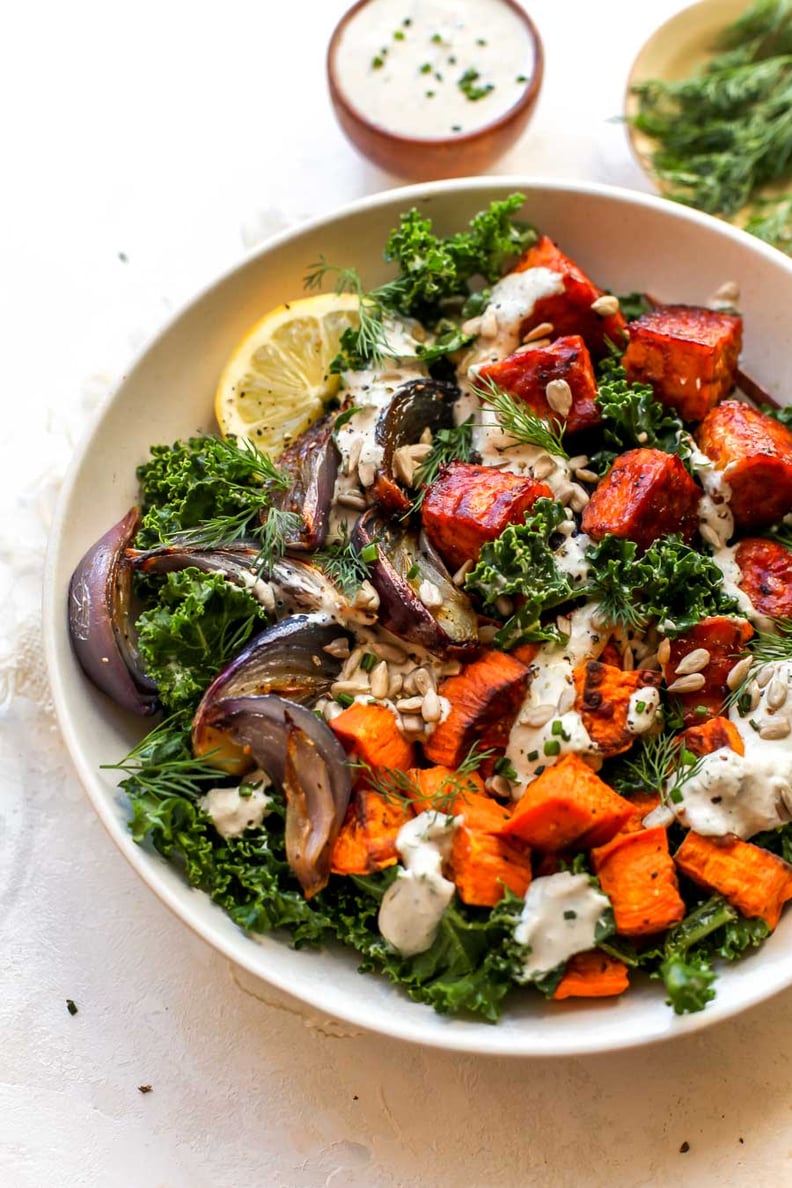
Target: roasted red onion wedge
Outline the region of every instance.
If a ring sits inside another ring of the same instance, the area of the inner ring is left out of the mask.
[[[273,695],[221,699],[205,709],[205,720],[211,728],[230,735],[236,743],[248,749],[257,765],[285,790],[286,800],[285,836],[287,860],[308,898],[326,886],[330,873],[331,852],[345,815],[351,792],[351,780],[344,749],[324,722],[306,707]]]
[[[401,638],[420,645],[436,655],[448,657],[469,657],[478,650],[478,620],[470,601],[454,584],[442,561],[423,535],[411,530],[404,530],[383,519],[374,508],[361,515],[353,530],[352,541],[359,553],[373,546],[377,552],[376,559],[368,563],[369,580],[377,592],[380,602],[378,618],[383,626]]]
[[[139,510],[133,508],[88,550],[76,568],[70,581],[68,616],[70,635],[75,655],[88,678],[118,705],[139,715],[150,715],[158,709],[156,685],[146,676],[137,652],[130,606],[132,568],[125,556],[125,551],[138,528]]]
[[[280,501],[281,510],[298,514],[303,522],[302,530],[289,537],[287,547],[294,550],[313,551],[321,547],[326,540],[330,510],[338,468],[338,450],[332,435],[334,416],[328,416],[310,428],[278,458],[278,466],[292,478],[292,485]]]
[[[323,650],[337,641],[345,644],[351,637],[336,625],[300,614],[281,621],[257,634],[211,683],[198,706],[193,721],[193,748],[196,754],[205,754],[213,750],[216,744],[215,736],[208,728],[207,715],[214,705],[222,699],[275,694],[299,704],[311,705],[326,692],[337,678],[341,667],[341,659]]]
[[[452,427],[454,420],[453,405],[460,395],[459,388],[454,385],[430,378],[409,380],[398,388],[386,409],[379,416],[375,431],[377,443],[383,446],[383,470],[393,478],[393,455],[399,447],[418,443],[423,432],[428,427],[433,434],[439,429]]]

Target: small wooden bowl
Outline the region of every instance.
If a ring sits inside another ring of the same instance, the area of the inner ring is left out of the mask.
[[[542,43],[534,23],[516,0],[501,0],[524,24],[533,48],[533,69],[515,103],[501,115],[470,132],[429,138],[395,133],[370,119],[346,94],[338,67],[338,50],[343,35],[354,18],[372,0],[359,0],[346,13],[334,30],[328,49],[327,72],[330,96],[338,122],[349,139],[362,154],[385,170],[403,178],[421,181],[468,175],[473,176],[486,171],[517,139],[525,127],[534,108],[542,82],[544,59]]]

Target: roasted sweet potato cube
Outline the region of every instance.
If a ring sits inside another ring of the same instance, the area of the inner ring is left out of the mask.
[[[747,529],[770,525],[792,510],[792,432],[778,421],[739,401],[725,401],[713,409],[702,422],[696,433],[697,444],[723,474],[731,490],[730,505],[737,527]]]
[[[633,810],[632,817],[621,827],[620,834],[642,830],[645,828],[644,821],[648,814],[659,807],[661,803],[661,798],[658,792],[645,791],[631,794],[629,798]]]
[[[629,985],[628,967],[621,961],[595,949],[576,954],[569,959],[561,979],[552,996],[554,1000],[562,1000],[571,997],[596,998],[617,996],[627,990]]]
[[[660,672],[647,670],[626,671],[600,661],[592,660],[578,666],[574,673],[576,696],[575,706],[588,733],[604,757],[614,756],[628,750],[635,740],[636,732],[629,727],[630,699],[641,689],[659,689],[662,678]]]
[[[738,729],[728,718],[716,716],[698,725],[693,725],[684,730],[679,737],[680,744],[695,756],[702,756],[726,747],[741,755],[744,754],[744,743]]]
[[[792,618],[792,552],[776,541],[764,538],[744,538],[737,546],[735,558],[741,574],[739,585],[758,612],[772,617],[783,618]]]
[[[643,448],[626,452],[617,458],[611,469],[599,483],[583,513],[582,529],[597,541],[608,534],[634,541],[643,551],[658,537],[679,532],[688,543],[692,540],[698,525],[698,507],[702,492],[688,473],[679,457],[654,449]]]
[[[777,926],[783,906],[792,896],[792,867],[781,858],[760,847],[730,835],[722,838],[707,837],[689,831],[673,857],[677,868],[695,883],[723,896],[747,918],[763,918],[772,931]]]
[[[752,627],[745,619],[722,616],[711,616],[696,624],[691,630],[671,641],[669,658],[663,665],[664,680],[681,705],[686,726],[700,724],[710,718],[720,715],[729,692],[727,681],[730,670],[745,654],[747,641],[755,634]],[[700,653],[697,658],[704,662],[693,672],[679,674],[677,670],[684,659],[693,652]],[[687,684],[698,684],[699,688],[680,691],[673,689],[673,685],[686,676],[701,676],[701,681],[692,681]]]
[[[430,541],[453,570],[468,560],[477,560],[482,544],[496,539],[509,524],[522,522],[539,497],[553,498],[550,488],[532,478],[473,464],[456,461],[444,466],[424,498],[421,513],[423,527]]]
[[[530,851],[508,839],[479,829],[471,828],[463,822],[454,832],[449,864],[449,873],[463,902],[472,906],[493,907],[502,900],[506,888],[516,894],[523,897],[531,881]]]
[[[498,802],[486,794],[484,782],[478,772],[460,773],[454,769],[440,764],[427,768],[412,768],[406,773],[410,784],[414,786],[415,792],[409,792],[415,812],[437,810],[457,814],[464,810],[474,815],[478,827],[497,828],[509,814],[506,809],[502,809]]]
[[[620,346],[626,337],[626,322],[620,311],[604,316],[591,308],[593,304],[605,292],[596,286],[580,268],[563,253],[549,237],[541,235],[537,242],[525,252],[516,265],[514,271],[523,271],[533,268],[544,268],[561,275],[564,292],[541,298],[536,302],[532,313],[525,321],[522,328],[523,335],[544,322],[551,322],[554,335],[581,335],[594,359],[604,358],[609,352],[609,342]]]
[[[450,704],[450,712],[437,726],[424,745],[424,753],[430,762],[457,769],[476,741],[484,748],[505,747],[511,727],[524,698],[530,675],[529,665],[504,652],[490,651],[465,666],[461,673],[442,682],[438,691]]]
[[[497,363],[481,368],[479,374],[479,385],[485,393],[487,379],[529,406],[536,414],[547,420],[553,419],[566,422],[566,432],[573,433],[599,425],[602,418],[596,402],[597,386],[590,354],[582,338],[577,334],[557,338],[549,345],[519,352]],[[546,394],[547,385],[554,380],[563,380],[569,385],[572,401],[569,411],[563,413],[549,404]]]
[[[670,855],[666,830],[658,827],[619,834],[606,844],[591,850],[591,860],[603,891],[611,901],[617,933],[626,936],[645,936],[667,929],[680,921],[685,915],[685,904],[679,893],[674,863]]]
[[[687,305],[660,305],[628,324],[629,344],[622,360],[629,380],[651,385],[657,398],[664,404],[675,409],[684,421],[701,421],[715,404],[733,389],[742,341],[742,319],[738,316]]]
[[[382,767],[404,771],[413,766],[415,756],[414,745],[405,739],[399,730],[394,713],[386,706],[355,703],[331,720],[329,724],[351,758],[375,768]]]
[[[396,863],[398,859],[396,841],[400,829],[413,814],[409,807],[401,803],[388,801],[375,791],[364,786],[358,786],[353,792],[344,822],[333,847],[331,865],[333,873],[347,875],[367,875]]]
[[[602,844],[616,834],[632,815],[633,808],[630,802],[616,793],[576,754],[567,754],[556,764],[548,768],[528,787],[501,831],[504,835],[519,837],[531,847],[541,851],[559,852],[573,847],[578,849]]]

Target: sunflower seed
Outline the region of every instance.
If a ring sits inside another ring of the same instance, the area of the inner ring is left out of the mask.
[[[373,696],[378,699],[384,699],[388,695],[390,680],[389,669],[386,661],[382,660],[374,668],[371,673],[370,678],[371,691]]]
[[[401,717],[401,723],[402,729],[405,733],[412,734],[423,733],[425,726],[424,721],[422,717],[408,714]]]
[[[413,714],[421,711],[423,700],[423,696],[411,696],[413,697],[404,698],[396,702],[396,709],[401,713]]]
[[[425,695],[431,690],[436,690],[436,679],[432,670],[424,667],[421,667],[414,670],[413,676],[415,688],[421,695]]]
[[[491,643],[497,633],[498,627],[495,625],[486,624],[479,627],[477,632],[479,641],[485,644]]]
[[[675,669],[675,674],[681,676],[698,673],[710,662],[711,654],[709,650],[705,648],[696,648],[683,657]]]
[[[427,609],[440,608],[443,604],[443,596],[438,586],[434,583],[427,579],[423,579],[420,583],[417,593],[419,599]]]
[[[331,642],[323,648],[324,652],[333,657],[340,659],[348,658],[350,654],[349,642],[347,638],[343,637],[339,637]]]
[[[364,580],[359,587],[352,602],[353,607],[360,609],[375,611],[379,608],[380,601],[379,595],[372,585],[368,580]]]
[[[554,325],[550,322],[541,322],[522,337],[522,342],[525,344],[532,343],[538,339],[544,338],[552,334],[554,330]]]
[[[354,491],[340,493],[337,498],[337,503],[341,506],[356,510],[364,510],[367,505],[365,498],[362,494]]]
[[[512,599],[506,595],[500,595],[495,602],[495,608],[498,614],[505,618],[512,616],[514,609],[514,604]]]
[[[593,312],[603,317],[612,316],[618,313],[620,308],[618,296],[607,294],[603,294],[591,303],[590,307]]]
[[[772,680],[768,687],[765,695],[766,705],[773,710],[777,710],[784,704],[787,699],[789,688],[786,682],[777,677]]]
[[[574,470],[575,477],[582,482],[585,482],[591,484],[597,484],[599,481],[599,476],[593,471],[583,467],[579,467]]]
[[[720,548],[722,542],[717,532],[709,525],[705,523],[700,523],[699,530],[702,539],[712,547],[716,549]]]
[[[761,690],[769,683],[773,676],[774,670],[771,665],[766,665],[760,669],[755,678],[756,683]]]
[[[548,404],[553,411],[557,412],[562,416],[567,416],[572,406],[573,400],[571,388],[567,381],[562,379],[554,379],[547,383],[545,390],[545,394]]]
[[[541,480],[549,476],[556,468],[556,464],[550,455],[546,454],[541,454],[532,467],[533,477],[537,480]]]
[[[574,706],[576,698],[576,691],[574,685],[569,685],[563,691],[558,701],[557,710],[558,715],[562,715],[570,711]]]
[[[428,722],[435,722],[439,721],[442,715],[442,704],[436,692],[431,688],[424,696],[421,708],[422,717]]]
[[[405,662],[407,658],[406,652],[395,645],[379,641],[370,645],[370,650],[381,659],[386,660],[390,663],[395,664],[400,664]]]
[[[355,470],[358,464],[362,450],[363,444],[363,437],[359,436],[354,438],[347,454],[344,467],[344,475],[351,475]]]
[[[507,797],[511,797],[511,782],[505,777],[501,775],[493,775],[485,781],[485,787],[496,796]]]
[[[791,728],[789,720],[784,718],[780,718],[762,725],[759,731],[759,737],[766,740],[779,740],[788,736]]]
[[[634,655],[631,647],[628,646],[624,648],[621,654],[621,660],[622,670],[626,672],[633,671],[635,667]]]
[[[390,674],[388,693],[388,697],[394,701],[402,691],[403,687],[404,679],[402,674],[398,672],[394,672]]]
[[[545,725],[556,713],[556,706],[548,704],[541,704],[527,708],[520,714],[520,722],[530,727],[539,728]]]
[[[587,455],[577,455],[567,460],[567,466],[570,470],[574,471],[587,465],[589,460]]]
[[[452,578],[452,581],[455,586],[460,587],[463,585],[468,573],[473,569],[473,563],[472,559],[468,559],[463,564],[454,574]]]
[[[658,647],[657,652],[658,661],[663,665],[667,664],[670,659],[671,645],[669,639],[664,638]]]
[[[345,694],[354,696],[371,692],[367,674],[362,674],[354,679],[342,679],[332,684],[331,689],[332,695]]]
[[[579,513],[583,511],[590,501],[590,497],[588,492],[584,488],[577,484],[571,484],[571,492],[568,498],[568,504],[574,511]]]
[[[679,693],[696,692],[702,689],[706,683],[705,678],[701,673],[692,673],[680,677],[667,686],[668,693]]]

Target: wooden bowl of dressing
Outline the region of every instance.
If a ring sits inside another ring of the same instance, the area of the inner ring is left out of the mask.
[[[358,0],[337,25],[328,48],[327,69],[331,100],[340,126],[359,151],[383,169],[407,179],[427,180],[483,173],[513,144],[525,127],[539,94],[543,71],[543,49],[533,21],[515,0]]]

